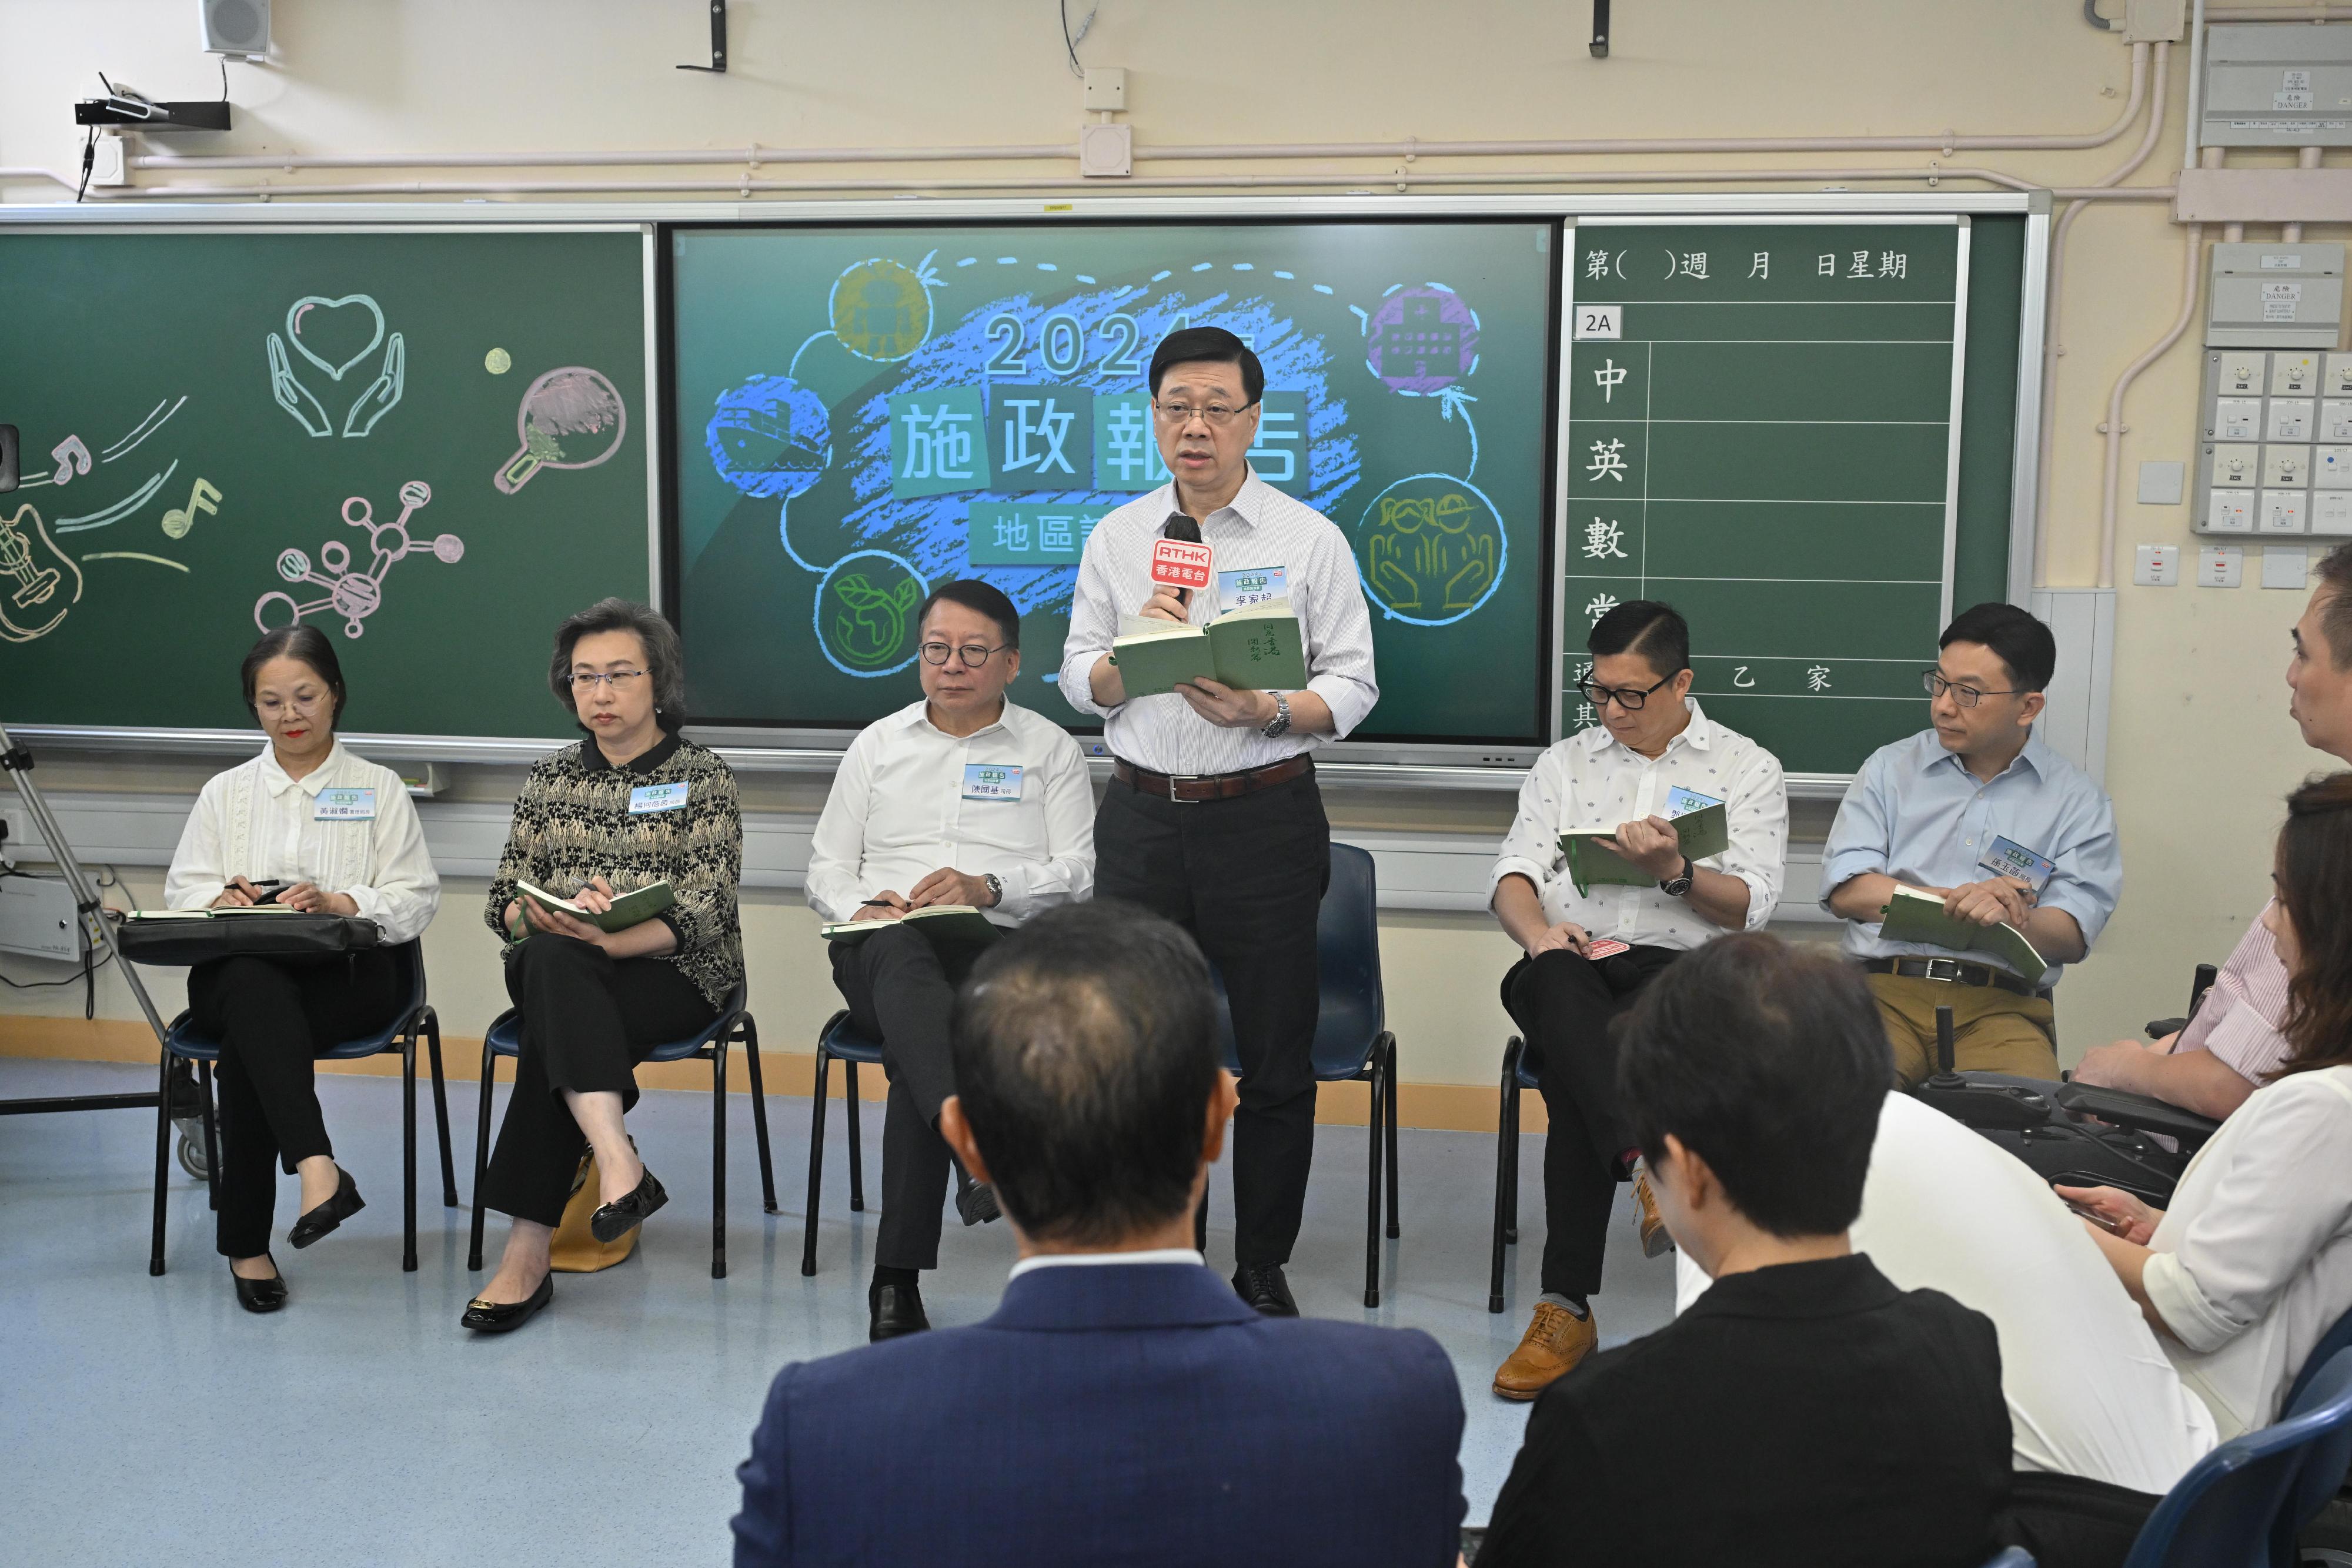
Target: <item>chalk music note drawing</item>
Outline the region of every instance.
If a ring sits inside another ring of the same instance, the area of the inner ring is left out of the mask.
[[[175,539],[185,537],[193,528],[195,517],[201,513],[217,515],[216,502],[224,498],[221,492],[207,480],[200,477],[196,481],[185,508],[168,509],[161,517],[161,527],[166,536]]]

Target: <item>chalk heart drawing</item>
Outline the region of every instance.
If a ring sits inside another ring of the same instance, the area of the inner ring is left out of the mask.
[[[564,367],[543,373],[527,390],[520,404],[517,429],[522,446],[501,466],[493,482],[500,493],[514,495],[541,468],[577,469],[595,466],[608,460],[620,447],[626,432],[626,410],[618,388],[600,371],[583,367]]]
[[[0,516],[0,640],[27,643],[53,630],[80,596],[84,582],[79,566],[51,541],[37,512],[27,504],[12,516]]]
[[[385,326],[382,309],[371,297],[354,294],[331,300],[317,296],[305,296],[290,306],[286,318],[287,337],[305,358],[337,382],[375,350],[383,341]],[[320,348],[331,354],[357,340],[361,326],[370,329],[366,341],[339,362],[320,354]]]

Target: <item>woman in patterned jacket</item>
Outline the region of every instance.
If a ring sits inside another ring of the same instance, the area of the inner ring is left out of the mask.
[[[627,1138],[623,1117],[638,1097],[632,1069],[654,1046],[690,1037],[709,1026],[744,972],[737,905],[742,840],[737,785],[724,761],[682,736],[684,684],[681,647],[673,627],[646,605],[609,598],[564,621],[556,634],[550,685],[590,737],[540,761],[525,781],[485,913],[489,925],[507,937],[506,986],[523,1019],[516,1083],[488,1171],[482,1199],[514,1220],[499,1267],[460,1320],[469,1330],[506,1333],[526,1321],[551,1300],[550,1248],[584,1144],[596,1155],[600,1204],[590,1223],[599,1240],[615,1240],[663,1206],[667,1196]],[[520,883],[601,915],[623,896],[667,882],[674,902],[616,931],[534,901]]]

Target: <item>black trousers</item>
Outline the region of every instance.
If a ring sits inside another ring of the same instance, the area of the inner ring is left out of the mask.
[[[935,1270],[952,1155],[935,1128],[941,1105],[955,1091],[949,1030],[955,990],[985,947],[961,945],[943,950],[913,927],[890,926],[859,943],[835,945],[831,955],[835,982],[859,1031],[881,1042],[888,1090],[883,1142],[882,1205],[875,1257],[878,1267]]]
[[[487,1172],[483,1204],[513,1217],[553,1227],[561,1222],[585,1142],[562,1092],[616,1092],[627,1111],[639,1098],[632,1070],[654,1047],[691,1037],[710,1023],[717,1010],[697,986],[666,957],[653,956],[614,960],[603,948],[568,937],[541,933],[506,952],[506,977],[509,995],[522,1014],[522,1037],[514,1088]]]
[[[1544,1163],[1546,1238],[1541,1266],[1543,1291],[1586,1297],[1599,1290],[1615,1186],[1631,1175],[1623,1155],[1633,1141],[1624,1127],[1617,1088],[1618,1054],[1610,1026],[1631,1005],[1641,988],[1681,954],[1679,949],[1637,946],[1598,963],[1561,949],[1520,961],[1505,976],[1503,1004],[1519,1026],[1549,1117]]]
[[[1310,1052],[1320,1009],[1316,919],[1329,874],[1329,829],[1312,771],[1298,779],[1232,800],[1187,804],[1145,795],[1114,779],[1106,790],[1096,821],[1097,894],[1139,904],[1186,926],[1224,980],[1241,1070],[1233,1155],[1237,1261],[1246,1265],[1286,1263],[1298,1232],[1312,1159],[1316,1088]]]
[[[216,1249],[226,1258],[254,1257],[268,1251],[278,1165],[290,1175],[302,1159],[332,1153],[315,1091],[313,1062],[322,1051],[387,1027],[406,998],[391,953],[372,951],[300,959],[236,956],[195,966],[187,977],[190,1011],[195,1029],[223,1042],[215,1071],[219,1091],[220,1170],[217,1178]]]

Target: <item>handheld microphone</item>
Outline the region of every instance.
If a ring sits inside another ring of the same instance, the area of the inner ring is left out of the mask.
[[[1170,518],[1163,528],[1163,538],[1195,544],[1203,543],[1200,522],[1188,515],[1179,515]],[[1180,588],[1174,591],[1179,602],[1189,609],[1192,590]]]

